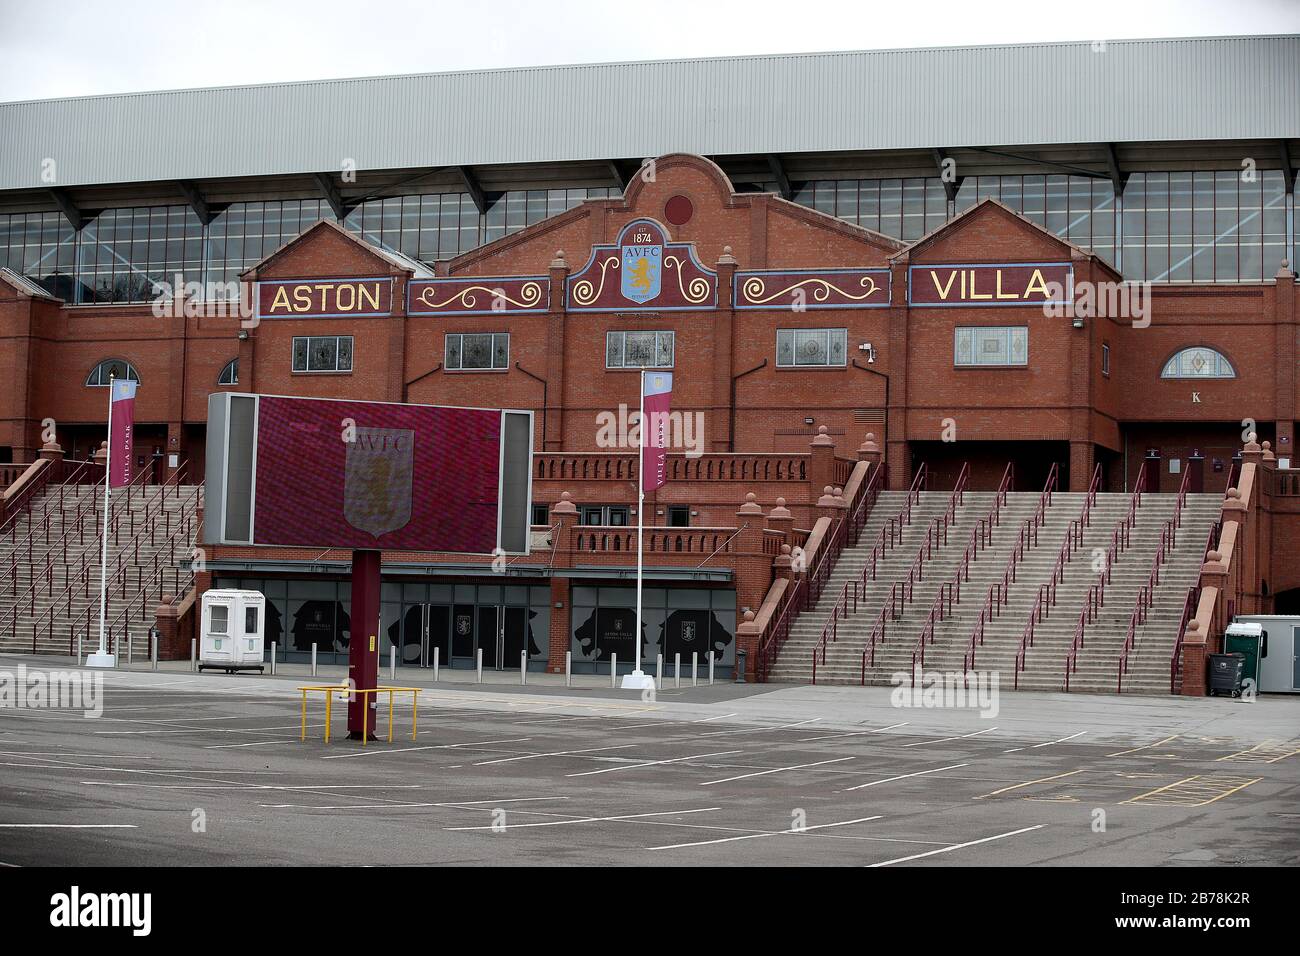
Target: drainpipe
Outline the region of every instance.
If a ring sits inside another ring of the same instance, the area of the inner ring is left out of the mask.
[[[515,368],[531,378],[541,383],[543,391],[542,414],[542,449],[546,450],[547,422],[547,400],[548,384],[547,380],[525,369],[520,363],[516,361]]]
[[[730,385],[729,420],[729,452],[735,452],[736,389],[736,384],[739,379],[763,368],[767,365],[767,358],[752,368],[733,376]]]

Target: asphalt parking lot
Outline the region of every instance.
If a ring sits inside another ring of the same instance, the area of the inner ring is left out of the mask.
[[[410,705],[397,705],[394,743],[323,742],[323,705],[313,699],[306,742],[300,742],[299,679],[172,672],[108,672],[102,716],[92,720],[69,710],[0,707],[0,865],[591,864],[638,865],[1300,865],[1300,699],[1268,698],[1255,702],[1005,694],[997,716],[892,707],[883,688],[745,687],[666,690],[652,702],[613,690],[437,686],[422,692],[416,740],[410,740]],[[333,730],[340,735],[346,720],[337,706]]]

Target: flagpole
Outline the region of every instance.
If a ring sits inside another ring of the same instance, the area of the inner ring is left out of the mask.
[[[644,454],[647,436],[644,399],[645,371],[642,369],[640,377],[640,401],[638,466],[637,470],[638,480],[637,572],[636,587],[635,674],[641,674],[642,617],[643,613],[642,595],[643,591],[643,542],[644,520]]]
[[[112,422],[115,375],[110,374],[108,393],[110,399],[108,415],[105,468],[104,505],[101,553],[99,616],[99,637],[97,653],[89,655],[86,660],[87,667],[115,667],[115,657],[107,652],[105,628],[107,582],[106,578],[108,525],[111,488]]]
[[[653,679],[643,673],[641,665],[642,617],[644,504],[645,496],[644,455],[647,439],[647,431],[645,417],[645,370],[640,372],[640,395],[639,402],[637,484],[638,489],[637,532],[636,616],[633,638],[635,649],[635,666],[632,674],[625,675],[621,685],[623,689],[643,690],[647,687],[653,687]]]

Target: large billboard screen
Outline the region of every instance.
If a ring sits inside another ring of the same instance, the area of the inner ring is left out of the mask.
[[[531,412],[224,393],[209,396],[205,541],[210,544],[428,551],[478,554],[527,552],[531,481],[532,416]]]

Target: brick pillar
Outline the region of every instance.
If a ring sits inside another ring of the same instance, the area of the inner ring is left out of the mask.
[[[810,450],[811,455],[807,479],[812,490],[834,484],[834,442],[827,433],[827,427],[823,425],[818,427],[818,433],[811,443]]]
[[[737,263],[730,246],[726,246],[716,264],[718,291],[718,306],[711,316],[712,352],[712,380],[711,421],[708,428],[709,440],[713,451],[722,452],[733,450],[731,395],[734,367],[734,321],[732,289]]]
[[[548,270],[550,286],[550,305],[546,316],[548,341],[551,347],[547,351],[545,408],[543,412],[545,435],[542,451],[560,451],[564,449],[564,415],[566,328],[565,285],[570,270],[562,250],[557,250]]]
[[[1095,449],[1092,441],[1070,441],[1069,478],[1069,491],[1074,492],[1087,492],[1095,465]]]
[[[874,433],[868,432],[862,444],[857,451],[857,460],[871,463],[873,471],[882,462],[882,453],[880,447],[876,441]]]
[[[550,621],[548,673],[564,673],[565,654],[571,649],[571,622],[570,579],[552,574],[550,581],[551,612]],[[579,517],[570,492],[563,492],[559,501],[551,511],[554,527],[551,545],[553,553],[552,570],[572,567],[571,552],[573,533]]]
[[[754,614],[761,605],[771,583],[772,559],[763,552],[763,544],[765,524],[763,512],[756,499],[756,495],[750,492],[736,514],[738,531],[733,541],[737,613],[743,617],[746,607]],[[737,636],[737,651],[746,651],[745,676],[747,680],[753,679],[756,665],[757,634],[750,634],[748,642],[742,641],[739,626]]]
[[[786,545],[791,544],[794,519],[786,504],[786,499],[779,496],[776,500],[776,505],[768,515],[766,525],[768,529],[782,532]]]
[[[1207,692],[1207,659],[1208,649],[1205,636],[1199,633],[1199,622],[1194,619],[1188,622],[1182,652],[1182,696],[1205,697]]]

